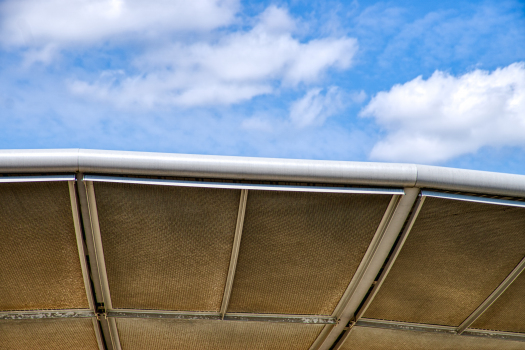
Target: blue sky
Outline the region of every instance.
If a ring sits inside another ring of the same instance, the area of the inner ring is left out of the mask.
[[[419,163],[525,174],[525,3],[521,1],[440,1],[430,2],[322,1],[317,2],[279,1],[194,0],[190,2],[114,0],[3,0],[0,4],[0,148],[83,148],[247,156]]]

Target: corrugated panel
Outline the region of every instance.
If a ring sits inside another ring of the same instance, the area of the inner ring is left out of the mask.
[[[484,312],[472,326],[474,328],[525,333],[525,273],[522,273],[496,301],[491,307]]]
[[[155,350],[174,349],[197,350],[239,350],[243,349],[260,350],[308,350],[310,346],[322,329],[324,325],[313,325],[282,323],[249,322],[229,321],[190,321],[159,319],[116,319],[122,350]]]
[[[114,308],[155,309],[205,311],[219,311],[222,299],[234,237],[241,190],[232,190],[101,183],[94,183],[108,279]]]
[[[411,232],[391,271],[365,315],[368,318],[457,326],[473,312],[507,276],[523,257],[525,252],[525,209],[502,206],[432,198],[427,198]]]
[[[348,338],[340,349],[345,350],[363,349],[370,350],[478,350],[521,350],[525,349],[525,342],[503,340],[483,337],[463,336],[448,334],[424,332],[399,330],[395,330],[356,326],[352,329]]]
[[[40,182],[36,183],[0,183],[0,310],[62,309],[81,308],[89,308],[82,274],[74,227],[68,186],[67,182]]]
[[[77,319],[70,318],[66,319],[50,319],[28,320],[0,320],[0,349],[5,350],[19,350],[23,349],[40,350],[98,350],[98,347],[92,319],[88,318]]]
[[[249,191],[245,220],[238,262],[229,309],[232,312],[299,314],[331,314],[346,289],[369,245],[392,196],[384,195],[332,194],[262,191]]]

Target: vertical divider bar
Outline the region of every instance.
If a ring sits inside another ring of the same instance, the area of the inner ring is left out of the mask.
[[[89,307],[89,309],[95,312],[96,308],[95,302],[93,296],[93,292],[91,287],[91,283],[89,274],[89,270],[87,266],[86,255],[86,249],[82,233],[82,226],[80,220],[79,209],[77,201],[75,185],[75,181],[68,181],[68,185],[70,197],[73,220],[77,243],[77,245],[82,274],[85,287],[86,295]]]
[[[310,348],[310,350],[329,350],[339,338],[349,323],[355,316],[355,314],[369,290],[388,256],[408,217],[420,192],[419,188],[405,188],[402,196],[394,195],[387,209],[386,210],[366,253],[340,302],[334,311],[333,316],[337,318],[338,322],[328,333],[322,332],[318,338]]]
[[[357,287],[357,286],[368,269],[368,267],[382,241],[383,241],[385,231],[389,224],[399,203],[401,196],[393,195],[391,200],[374,235],[364,256],[353,278],[332,314],[333,317],[339,318],[341,317],[348,302]]]
[[[98,272],[104,305],[105,312],[112,311],[113,307],[112,305],[106,269],[99,223],[94,187],[92,181],[84,181],[86,192],[87,202],[89,214],[91,231],[94,244],[96,258],[97,262]],[[121,350],[120,341],[116,324],[115,319],[107,318],[105,313],[101,322],[107,322],[112,345],[114,350]]]
[[[97,209],[96,205],[96,201],[93,183],[90,181],[86,181],[85,184],[91,228],[94,244],[101,289],[105,308],[108,312],[112,310],[112,304],[111,300],[104,257]]]
[[[98,346],[100,350],[105,350],[106,348],[104,338],[102,333],[101,326],[97,317],[92,319],[93,326],[95,330],[95,334]]]
[[[397,244],[393,251],[391,256],[384,269],[378,279],[367,299],[358,312],[355,317],[355,321],[358,321],[363,315],[366,311],[377,294],[384,281],[389,273],[399,254],[417,218],[425,200],[426,196],[419,196],[417,200],[413,211],[406,226],[405,227]]]
[[[344,343],[347,339],[352,331],[355,324],[355,322],[351,322],[348,328],[348,329],[345,330],[343,334],[331,350],[339,350]]]
[[[76,176],[78,196],[87,249],[89,255],[89,259],[91,270],[91,278],[93,285],[95,296],[97,319],[103,340],[108,350],[120,350],[120,343],[118,340],[118,333],[113,332],[110,326],[110,322],[106,316],[106,302],[103,290],[103,279],[101,275],[101,269],[100,262],[103,257],[98,255],[96,247],[94,230],[100,233],[98,225],[98,215],[96,209],[96,204],[94,196],[90,197],[87,182],[83,180],[83,174],[78,172]],[[94,193],[92,183],[91,185],[91,192]],[[105,280],[107,287],[107,277]]]
[[[90,269],[88,267],[86,256],[87,249],[82,230],[81,214],[77,196],[76,180],[68,181],[68,185],[75,232],[76,234],[77,244],[83,278],[89,307],[93,312],[95,316],[96,311],[96,302],[91,283]],[[99,349],[104,350],[106,349],[105,344],[97,318],[93,316],[92,321],[95,335]]]
[[[242,188],[240,195],[240,200],[235,232],[229,268],[222,302],[220,311],[221,319],[224,319],[224,315],[226,314],[231,296],[239,252],[243,228],[248,194],[248,190]]]
[[[87,196],[87,192],[83,178],[83,174],[79,173],[76,177],[77,179],[77,187],[80,209],[85,237],[91,272],[92,281],[95,294],[95,302],[102,305],[104,302],[99,273],[99,269],[96,255],[91,221]]]

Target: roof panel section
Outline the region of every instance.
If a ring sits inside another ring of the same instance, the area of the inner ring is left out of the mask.
[[[485,338],[487,337],[461,336],[450,334],[401,330],[396,330],[356,326],[352,328],[350,335],[339,350],[363,349],[370,350],[418,350],[422,349],[429,350],[491,350],[495,349],[504,350],[521,350],[525,349],[525,342]]]
[[[228,321],[211,321],[201,320],[197,321],[158,319],[138,319],[125,318],[116,319],[122,350],[153,350],[176,349],[199,350],[239,350],[243,349],[262,350],[308,350],[311,345],[324,326],[299,324]]]
[[[22,349],[41,350],[99,350],[93,324],[93,320],[90,318],[47,319],[25,320],[0,320],[0,342],[2,350],[18,350]]]
[[[227,276],[234,235],[241,190],[157,186],[100,182],[94,184],[107,273],[113,308],[201,311],[219,311]]]
[[[405,244],[384,283],[364,316],[369,318],[453,326],[457,326],[475,310],[505,278],[525,255],[525,209],[520,208],[443,199],[428,197],[425,202],[422,209]]]
[[[346,289],[369,245],[391,199],[390,195],[327,194],[287,192],[249,191],[243,233],[231,299],[228,312],[237,312],[330,315],[333,311]]]
[[[501,331],[525,333],[525,273],[522,272],[520,275],[508,288],[474,323],[471,327],[475,328]]]
[[[89,307],[77,247],[69,190],[67,182],[33,182],[29,183],[0,183],[0,235],[2,243],[0,247],[0,305],[0,310],[78,309]]]

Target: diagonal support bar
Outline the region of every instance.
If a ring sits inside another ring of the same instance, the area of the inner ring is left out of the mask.
[[[323,331],[318,338],[310,348],[310,350],[329,350],[339,338],[349,323],[354,317],[357,310],[368,292],[389,254],[418,196],[419,192],[419,188],[404,188],[405,195],[401,196],[393,196],[373,239],[366,253],[345,294],[334,312],[333,316],[338,320],[338,324],[329,330]]]
[[[491,306],[520,275],[525,269],[525,258],[523,258],[517,266],[513,270],[505,279],[477,309],[466,319],[462,323],[457,329],[457,333],[461,334],[469,327]]]
[[[245,189],[241,190],[239,207],[234,239],[230,262],[223,298],[220,311],[221,316],[223,319],[227,311],[231,295],[235,274],[239,252],[244,221],[245,215],[248,192],[248,190]]]
[[[355,320],[358,321],[364,314],[377,294],[389,273],[397,258],[416,220],[423,205],[424,201],[426,197],[422,196],[417,199],[417,200],[414,208],[408,222],[403,231],[399,240],[386,265],[373,288],[367,299],[362,306],[356,315]]]
[[[102,247],[94,189],[93,184],[84,180],[82,174],[77,174],[77,185],[78,195],[87,248],[90,262],[92,278],[97,306],[97,310],[98,315],[97,319],[100,324],[101,332],[108,350],[121,350],[121,349],[115,322],[105,316],[106,309],[111,308],[111,303]]]

